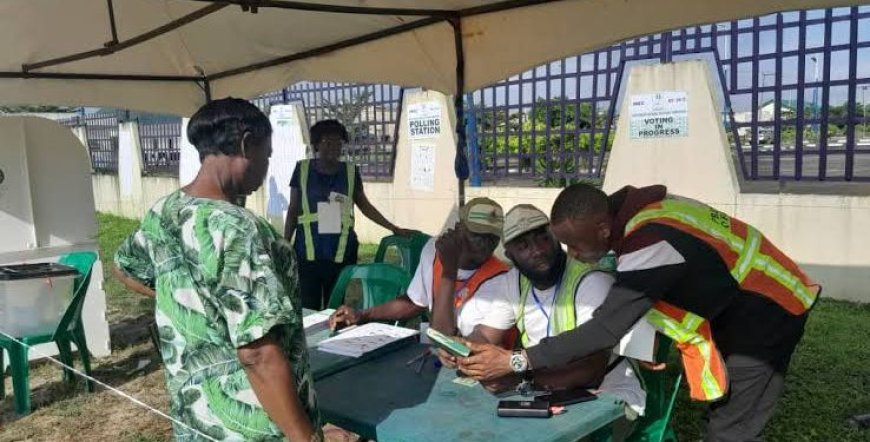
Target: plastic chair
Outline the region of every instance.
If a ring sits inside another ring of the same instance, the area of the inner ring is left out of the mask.
[[[380,243],[374,259],[374,263],[383,263],[386,253],[390,247],[395,247],[401,259],[401,266],[410,276],[414,274],[419,263],[422,250],[431,237],[421,232],[417,232],[410,236],[406,237],[395,235],[391,235],[383,238]]]
[[[340,274],[330,296],[328,308],[335,309],[343,304],[348,286],[351,280],[357,279],[362,282],[363,296],[363,303],[362,308],[367,308],[385,303],[404,293],[410,283],[410,276],[401,268],[391,264],[381,263],[346,266]]]
[[[63,256],[58,262],[76,268],[80,275],[75,278],[73,291],[74,295],[55,332],[51,334],[24,336],[16,337],[24,346],[5,336],[0,335],[0,368],[3,364],[3,348],[9,355],[16,411],[19,415],[28,415],[31,410],[29,383],[29,367],[28,354],[30,346],[52,342],[57,345],[61,362],[68,366],[73,367],[71,343],[76,345],[86,374],[90,376],[91,372],[90,357],[81,316],[84,300],[89,287],[93,265],[98,258],[96,252],[75,252]],[[64,369],[63,379],[68,382],[74,381],[74,373],[68,369]],[[0,400],[5,396],[5,384],[0,381]],[[94,392],[94,387],[92,381],[87,381],[87,391]]]
[[[682,378],[682,372],[681,367],[675,379],[668,379],[670,370],[664,370],[656,371],[639,368],[637,371],[645,388],[647,395],[645,414],[639,418],[635,430],[626,440],[630,442],[652,442],[677,441],[676,436],[670,422]],[[670,363],[668,358],[672,348],[672,341],[661,335],[657,335],[658,341],[658,348],[656,352],[656,361]]]

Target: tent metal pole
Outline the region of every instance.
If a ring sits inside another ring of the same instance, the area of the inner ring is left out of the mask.
[[[210,82],[207,77],[203,77],[202,81],[201,86],[203,90],[206,103],[211,102],[212,100],[212,94],[211,89]]]
[[[174,82],[196,82],[201,80],[201,77],[193,76],[150,75],[130,74],[110,74],[88,73],[55,73],[25,72],[15,71],[17,72],[0,71],[0,79],[44,79],[67,80],[105,80],[128,81],[151,81]]]
[[[23,65],[22,70],[26,72],[43,68],[101,56],[106,56],[143,43],[168,33],[229,6],[225,4],[211,4],[191,13],[152,30],[123,41],[112,44],[108,44],[101,48],[82,52],[61,57]],[[114,12],[111,12],[111,16],[114,17]]]
[[[456,59],[456,91],[454,95],[454,101],[456,120],[456,132],[457,140],[456,153],[454,167],[458,182],[458,204],[461,208],[465,203],[465,181],[468,177],[468,164],[466,152],[466,135],[465,131],[466,125],[464,116],[465,80],[465,57],[462,36],[461,18],[453,18],[449,20],[454,30],[455,49]]]
[[[113,0],[107,0],[107,6],[109,18],[112,40],[105,44],[106,47],[117,45],[119,43],[118,38],[116,22],[115,18]]]
[[[190,1],[205,2],[227,5],[231,4],[254,10],[261,8],[268,8],[303,11],[359,15],[417,16],[422,16],[446,18],[457,16],[457,11],[438,9],[408,8],[393,8],[354,6],[331,4],[324,4],[285,0],[192,0]]]

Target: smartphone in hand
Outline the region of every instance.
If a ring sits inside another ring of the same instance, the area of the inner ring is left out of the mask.
[[[471,349],[462,343],[450,337],[445,335],[430,327],[426,330],[426,334],[432,344],[441,349],[456,357],[468,357],[471,353]]]

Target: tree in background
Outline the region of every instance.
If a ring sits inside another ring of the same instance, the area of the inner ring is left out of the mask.
[[[348,150],[350,155],[355,155],[366,149],[362,146],[358,145],[369,138],[368,128],[362,118],[362,114],[370,104],[372,94],[367,89],[357,94],[351,94],[350,98],[338,100],[334,102],[322,96],[325,118],[336,119],[344,125],[348,132],[349,137]]]
[[[487,111],[478,106],[475,111],[478,116],[479,142],[483,166],[490,169],[506,164],[505,158],[516,158],[515,167],[522,173],[532,173],[536,178],[538,185],[545,187],[561,187],[581,181],[580,176],[597,174],[595,162],[602,148],[603,133],[608,121],[606,113],[594,112],[590,102],[577,103],[556,98],[550,100],[540,99],[529,109],[522,112],[508,113],[504,110]],[[613,139],[612,131],[605,149],[610,149]],[[507,167],[515,166],[509,162]]]

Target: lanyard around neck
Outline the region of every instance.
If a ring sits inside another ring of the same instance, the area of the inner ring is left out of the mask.
[[[551,334],[551,316],[555,309],[555,305],[558,297],[561,284],[561,277],[555,286],[555,289],[553,295],[553,299],[551,305],[550,313],[548,314],[542,303],[536,293],[535,287],[531,283],[531,292],[535,303],[537,307],[541,312],[547,320],[546,333],[546,337],[549,338]]]

